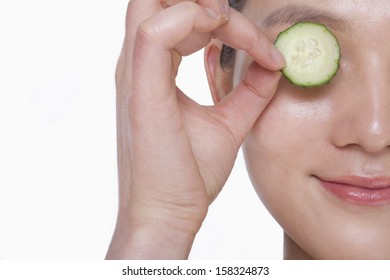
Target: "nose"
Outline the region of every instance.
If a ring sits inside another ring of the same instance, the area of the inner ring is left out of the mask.
[[[383,61],[377,60],[370,60],[370,67],[366,67],[351,79],[349,85],[345,85],[344,94],[340,94],[340,98],[338,104],[340,104],[338,115],[332,136],[333,143],[338,147],[357,147],[368,153],[379,153],[390,146],[390,83],[388,73],[390,73],[390,62],[386,69]],[[365,67],[369,64],[365,62]]]

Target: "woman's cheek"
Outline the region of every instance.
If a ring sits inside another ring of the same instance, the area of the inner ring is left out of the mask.
[[[311,209],[316,207],[311,201],[307,201],[308,194],[314,190],[308,186],[311,176],[321,162],[320,158],[325,158],[331,149],[329,143],[329,121],[332,101],[326,94],[316,93],[297,88],[283,81],[275,97],[255,124],[244,145],[244,153],[248,172],[255,190],[268,210],[283,227],[286,231],[293,231],[296,227],[294,216],[306,217],[311,222]]]
[[[274,98],[260,117],[253,128],[249,136],[260,146],[276,154],[282,153],[287,154],[295,153],[299,150],[304,149],[310,149],[310,147],[315,146],[320,142],[324,145],[328,138],[327,135],[330,130],[330,126],[332,117],[332,103],[330,94],[325,93],[323,89],[309,89],[302,89],[292,85],[287,81],[283,80]]]

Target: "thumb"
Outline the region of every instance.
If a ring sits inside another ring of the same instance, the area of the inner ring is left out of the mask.
[[[230,131],[236,142],[240,147],[245,137],[273,97],[275,93],[281,76],[281,72],[276,72],[263,68],[255,62],[251,63],[246,74],[242,80],[230,93],[222,102],[212,107],[213,112],[218,120],[224,124]]]

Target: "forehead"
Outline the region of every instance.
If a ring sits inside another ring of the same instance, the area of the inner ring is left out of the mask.
[[[255,23],[264,28],[268,28],[280,24],[294,23],[294,21],[323,21],[327,25],[349,23],[354,23],[351,25],[364,25],[365,27],[379,23],[390,22],[390,1],[386,0],[324,0],[320,1],[304,0],[275,0],[271,1],[261,0],[247,0],[244,8],[243,13],[253,20]]]

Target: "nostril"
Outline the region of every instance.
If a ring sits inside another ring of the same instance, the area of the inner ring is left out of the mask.
[[[366,152],[371,153],[378,153],[382,151],[386,148],[389,147],[389,139],[385,138],[383,134],[370,134],[372,135],[366,138],[368,139],[363,140],[358,143]]]
[[[379,123],[373,123],[368,129],[364,130],[362,127],[343,131],[339,131],[334,135],[333,140],[334,145],[340,148],[345,149],[360,150],[366,153],[375,154],[382,152],[386,149],[390,147],[390,134],[385,132],[382,126],[379,125]]]

